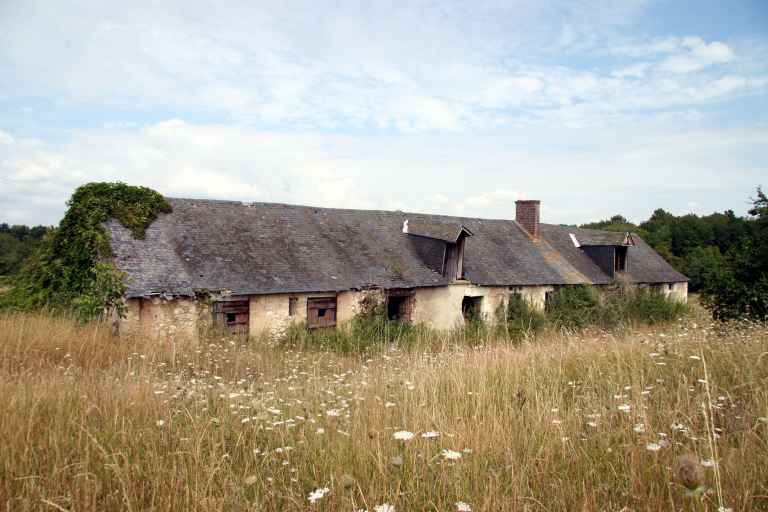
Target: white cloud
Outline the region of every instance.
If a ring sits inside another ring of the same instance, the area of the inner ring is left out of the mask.
[[[635,126],[613,129],[532,127],[512,128],[479,139],[415,134],[405,137],[389,138],[279,133],[217,125],[200,125],[174,119],[135,129],[123,128],[111,131],[81,132],[65,144],[30,143],[19,136],[15,145],[0,146],[0,219],[7,222],[56,222],[74,188],[88,181],[123,181],[152,187],[167,195],[303,204],[333,207],[397,209],[494,218],[513,218],[516,198],[541,198],[547,222],[583,222],[620,212],[630,217],[646,218],[656,206],[674,210],[681,196],[700,203],[703,210],[724,209],[744,201],[768,170],[768,160],[752,161],[748,156],[768,144],[768,129],[758,127],[747,130],[674,129],[641,121]]]
[[[671,37],[616,45],[617,30],[631,24],[646,2],[583,0],[562,5],[545,2],[484,2],[470,6],[452,3],[410,2],[398,5],[339,3],[332,9],[307,1],[285,4],[226,5],[212,12],[207,4],[190,1],[182,4],[66,5],[32,0],[11,5],[0,18],[0,75],[13,78],[0,85],[0,98],[46,97],[58,105],[125,110],[135,109],[191,112],[211,118],[258,126],[350,131],[370,129],[416,132],[488,129],[543,118],[566,118],[575,125],[593,124],[638,110],[725,100],[746,91],[742,88],[724,88],[713,85],[721,76],[705,74],[713,68],[750,79],[747,70],[732,69],[737,53],[724,41],[706,41],[699,37]],[[584,70],[556,56],[606,52],[623,58],[619,63]],[[708,89],[709,95],[684,94],[686,89]],[[509,31],[509,21],[527,30]]]
[[[0,144],[5,145],[9,145],[14,144],[15,140],[11,135],[1,130],[0,131]]]

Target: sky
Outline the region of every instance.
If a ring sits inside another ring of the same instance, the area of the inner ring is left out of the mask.
[[[167,196],[316,205],[330,207],[398,210],[493,218],[513,218],[515,199],[541,199],[543,222],[575,224],[597,220],[619,213],[634,221],[646,220],[657,207],[678,214],[731,210],[744,215],[758,185],[768,185],[768,5],[765,0],[698,1],[610,0],[403,1],[143,2],[0,0],[0,222],[56,225],[74,188],[91,181],[118,181],[151,187]]]

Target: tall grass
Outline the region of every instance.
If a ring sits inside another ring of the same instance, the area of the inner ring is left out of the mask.
[[[463,501],[475,511],[658,510],[717,510],[720,505],[743,511],[768,508],[768,482],[765,471],[768,452],[768,330],[765,325],[717,326],[699,317],[667,325],[575,335],[547,330],[537,341],[514,348],[507,343],[403,350],[396,343],[363,358],[326,351],[297,349],[277,343],[216,337],[194,345],[179,340],[113,339],[106,328],[40,315],[0,315],[0,508],[11,510],[371,510],[387,502],[398,511],[423,510],[452,511]],[[394,438],[395,431],[411,431],[415,437],[405,442]],[[315,490],[329,489],[315,504],[308,499]],[[716,491],[714,463],[719,471],[722,500]]]

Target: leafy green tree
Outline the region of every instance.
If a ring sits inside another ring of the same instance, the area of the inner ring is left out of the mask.
[[[690,279],[689,286],[691,289],[700,290],[706,288],[711,283],[719,282],[726,268],[726,260],[718,246],[714,245],[697,247],[690,253],[687,263],[687,275]]]
[[[170,204],[158,193],[148,188],[131,186],[121,183],[89,183],[78,188],[68,202],[68,209],[58,227],[47,232],[38,250],[27,261],[14,288],[0,297],[0,307],[27,309],[45,306],[73,311],[83,319],[91,318],[111,309],[121,309],[124,290],[124,276],[109,263],[112,257],[109,235],[103,224],[114,218],[131,231],[134,237],[143,238],[146,229],[161,212],[170,212]]]
[[[753,207],[749,212],[751,217],[747,222],[747,234],[740,244],[730,248],[725,255],[724,265],[721,270],[710,274],[711,278],[702,288],[702,300],[717,319],[729,319],[745,316],[762,320],[768,318],[768,199],[762,189],[757,188],[757,197],[753,201]]]

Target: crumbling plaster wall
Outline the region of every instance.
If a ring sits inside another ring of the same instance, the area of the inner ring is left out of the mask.
[[[350,320],[359,312],[360,302],[369,292],[355,291],[317,293],[287,294],[254,295],[250,299],[250,334],[257,336],[263,334],[273,337],[280,336],[292,323],[307,322],[307,299],[311,298],[330,297],[336,296],[337,300],[337,325],[342,324]],[[297,298],[295,315],[289,315],[289,300],[292,296]]]
[[[466,282],[457,282],[447,286],[416,289],[414,306],[412,317],[412,323],[423,323],[435,329],[446,330],[462,325],[464,321],[462,313],[462,302],[465,297],[483,297],[480,313],[484,319],[491,322],[495,320],[495,313],[500,304],[505,304],[510,290],[506,287],[487,287],[479,286]]]
[[[679,282],[677,283],[670,283],[661,285],[657,288],[668,298],[673,299],[683,303],[687,303],[688,295],[688,282]]]
[[[197,337],[199,325],[198,320],[207,308],[207,305],[191,298],[182,298],[168,299],[157,297],[151,298],[136,298],[126,300],[126,309],[125,316],[120,323],[120,332],[124,334],[141,334],[156,338],[184,338],[193,339]]]

